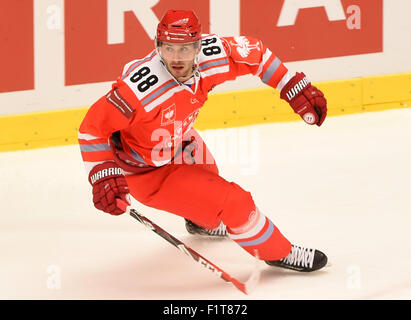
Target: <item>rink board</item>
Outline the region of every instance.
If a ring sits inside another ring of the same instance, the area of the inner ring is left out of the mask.
[[[328,102],[328,116],[336,116],[355,113],[378,111],[397,108],[406,108],[411,106],[411,73],[397,74],[313,83],[324,92]],[[294,113],[288,104],[279,98],[279,92],[270,88],[257,89],[236,91],[210,94],[208,100],[201,111],[196,122],[195,127],[200,130],[232,127],[263,123],[294,121],[301,121],[300,117]],[[12,151],[64,145],[76,144],[78,128],[89,107],[83,107],[56,111],[23,114],[0,117],[0,152]]]

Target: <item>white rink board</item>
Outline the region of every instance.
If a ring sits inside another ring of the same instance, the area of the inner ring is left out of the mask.
[[[78,147],[72,146],[0,154],[0,193],[2,197],[2,211],[0,217],[0,250],[2,257],[0,268],[0,299],[239,299],[411,299],[411,242],[409,236],[411,213],[409,202],[409,182],[411,178],[411,130],[411,109],[404,109],[328,118],[322,128],[310,127],[301,122],[271,124],[240,128],[219,131],[220,135],[244,136],[248,139],[258,138],[257,146],[249,149],[258,154],[253,159],[260,164],[254,167],[230,163],[218,149],[218,144],[210,145],[225,178],[236,182],[251,192],[258,206],[293,243],[320,248],[327,254],[331,265],[317,273],[305,274],[273,268],[262,263],[263,269],[259,285],[251,295],[246,296],[192,262],[183,254],[129,216],[113,217],[95,210],[91,202],[91,191],[86,178]],[[253,266],[252,258],[229,240],[202,240],[186,233],[182,218],[156,211],[133,203],[145,215],[234,276],[244,280]],[[215,131],[201,132],[207,142],[214,139]]]

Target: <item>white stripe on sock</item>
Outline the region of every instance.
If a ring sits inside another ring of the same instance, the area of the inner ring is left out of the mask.
[[[256,209],[258,213],[258,216],[254,218],[258,219],[257,224],[252,228],[251,229],[241,233],[234,234],[229,232],[234,230],[231,229],[227,231],[229,237],[234,240],[245,239],[250,238],[258,234],[263,228],[266,222],[266,216],[263,214],[257,209]],[[250,223],[250,221],[248,221],[245,225]],[[237,228],[240,229],[241,227]]]

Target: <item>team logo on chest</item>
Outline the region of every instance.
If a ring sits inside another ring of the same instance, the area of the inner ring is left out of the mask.
[[[162,109],[161,120],[161,126],[165,126],[170,124],[174,122],[176,118],[176,105],[173,103],[172,105],[163,110]]]

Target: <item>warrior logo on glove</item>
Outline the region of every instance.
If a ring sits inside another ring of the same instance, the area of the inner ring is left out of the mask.
[[[290,100],[291,100],[309,84],[309,83],[306,77],[305,77],[301,80],[293,87],[287,92],[286,93],[287,98]]]
[[[315,124],[321,126],[327,114],[327,103],[322,92],[308,81],[304,73],[298,73],[292,78],[291,78],[281,91],[280,97],[288,102],[293,109],[295,113],[299,114],[305,122],[312,125]]]
[[[129,188],[125,179],[123,171],[120,167],[113,162],[107,162],[95,166],[91,171],[89,175],[89,180],[93,188],[93,202],[96,208],[113,215],[119,215],[125,211],[118,206],[117,199],[121,199],[128,204],[130,204]]]
[[[94,184],[97,180],[105,178],[105,177],[117,175],[117,176],[122,175],[124,174],[122,169],[120,168],[112,167],[114,168],[103,169],[90,176],[91,183]]]

